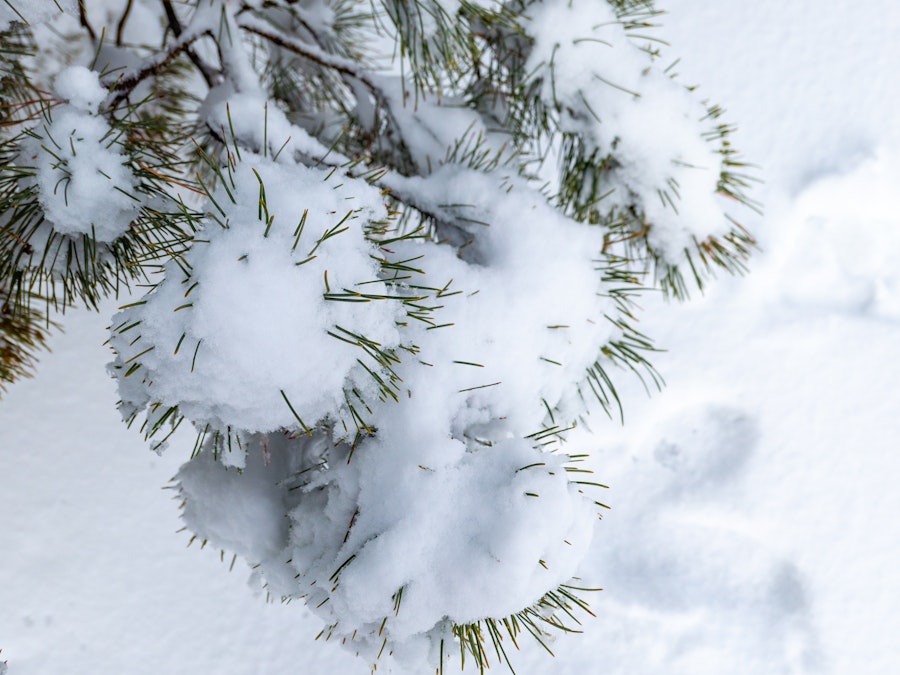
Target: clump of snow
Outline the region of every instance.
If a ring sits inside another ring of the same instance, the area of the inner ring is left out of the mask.
[[[248,452],[246,464],[241,470],[225,466],[210,452],[201,453],[197,459],[183,466],[177,476],[180,491],[185,500],[183,520],[200,539],[213,541],[217,545],[252,560],[265,560],[275,557],[287,543],[289,521],[285,516],[287,491],[277,487],[276,483],[289,475],[287,464],[294,457],[278,446],[288,443],[285,437],[277,435],[266,441],[265,453],[259,440],[251,441],[252,452]]]
[[[111,243],[126,232],[138,209],[139,202],[133,194],[135,180],[118,145],[110,143],[110,127],[106,121],[71,107],[63,107],[53,111],[53,120],[35,131],[36,137],[23,144],[22,157],[36,165],[39,200],[46,218],[57,233],[68,235],[91,234],[98,242]]]
[[[21,182],[23,188],[36,187],[38,200],[44,216],[44,224],[28,241],[36,251],[31,257],[40,260],[55,234],[78,238],[86,234],[99,243],[111,243],[126,233],[139,210],[140,202],[135,193],[136,181],[120,145],[115,142],[108,122],[95,113],[105,91],[100,85],[96,75],[81,67],[72,67],[61,73],[57,81],[62,88],[57,95],[73,101],[50,109],[42,123],[30,130],[20,147],[18,162],[20,166],[32,169],[33,175]]]
[[[367,626],[372,648],[377,648],[377,629],[384,617],[391,615],[388,630],[392,641],[401,642],[438,626],[447,619],[458,625],[488,617],[505,617],[537,602],[544,594],[571,580],[591,538],[596,508],[569,483],[563,456],[549,455],[532,448],[530,441],[510,440],[467,452],[459,441],[445,441],[442,445],[448,457],[442,461],[433,452],[425,465],[415,462],[418,446],[391,435],[360,450],[360,457],[351,461],[359,491],[352,503],[360,514],[334,562],[339,565],[351,555],[356,557],[340,571],[338,587],[332,591],[329,613],[335,620],[353,616],[353,624]],[[293,512],[298,553],[302,553],[311,519],[302,504]],[[400,589],[404,589],[400,612],[392,612],[391,599]],[[392,494],[392,505],[383,505],[383,494]]]
[[[185,505],[184,520],[199,537],[242,554],[256,567],[271,594],[302,598],[329,626],[329,635],[344,639],[348,647],[375,661],[386,640],[399,659],[414,664],[429,658],[435,663],[440,640],[452,643],[451,625],[511,615],[537,602],[547,592],[571,580],[590,542],[596,507],[568,479],[565,455],[550,455],[516,439],[469,452],[459,440],[430,438],[427,448],[392,435],[363,443],[349,462],[334,456],[331,465],[321,460],[331,444],[323,437],[273,435],[248,442],[248,462],[241,474],[214,461],[210,447],[181,469],[177,478]]]
[[[238,92],[229,82],[210,90],[199,113],[208,125],[231,147],[236,140],[259,153],[276,157],[282,161],[291,161],[296,155],[321,157],[329,154],[329,149],[322,144],[302,128],[290,123],[284,112],[257,87]],[[339,157],[335,152],[333,158]]]
[[[430,332],[423,344],[423,358],[429,365],[433,398],[444,390],[447,410],[460,410],[449,418],[461,430],[491,419],[503,419],[505,428],[522,437],[541,428],[549,408],[565,407],[567,414],[579,414],[585,407],[575,383],[583,382],[586,371],[600,356],[600,347],[619,333],[607,317],[617,314],[599,268],[603,246],[603,230],[571,221],[553,208],[541,194],[522,181],[511,178],[503,179],[448,163],[427,177],[395,182],[398,187],[416,196],[416,200],[438,211],[444,204],[468,229],[473,242],[462,251],[478,262],[466,263],[445,246],[425,246],[425,265],[452,279],[462,294],[444,299],[439,322],[453,326]],[[466,341],[458,340],[458,330],[466,330]],[[584,396],[593,397],[588,386],[584,386]]]
[[[588,144],[588,153],[597,151],[600,159],[611,155],[615,160],[600,193],[610,193],[603,202],[607,209],[627,210],[631,204],[639,204],[648,225],[647,238],[652,250],[670,264],[683,263],[685,249],[691,249],[696,241],[726,234],[730,227],[718,189],[722,161],[714,146],[703,138],[714,130],[707,120],[709,111],[684,87],[655,65],[652,57],[630,36],[610,3],[591,0],[557,1],[533,3],[528,9],[528,29],[535,40],[524,69],[540,87],[540,97],[544,104],[558,111],[561,131],[577,134]]]
[[[55,80],[55,91],[57,96],[66,101],[75,109],[96,115],[100,104],[108,93],[101,84],[97,73],[82,66],[71,66],[58,74]]]
[[[401,301],[376,299],[391,292],[379,278],[377,250],[367,237],[365,228],[388,217],[380,192],[362,181],[330,178],[328,171],[279,164],[248,154],[210,194],[204,226],[184,260],[167,265],[165,278],[143,302],[116,315],[111,343],[118,355],[114,368],[118,374],[124,414],[130,415],[147,405],[173,407],[198,424],[210,423],[219,430],[272,431],[282,428],[306,430],[327,419],[340,419],[353,404],[360,408],[383,395],[376,374],[385,370],[372,354],[397,349],[402,344],[398,323],[404,315]]]
[[[395,658],[410,664],[438,661],[440,641],[452,642],[451,626],[514,615],[572,579],[590,544],[598,509],[587,487],[571,481],[572,459],[542,447],[557,435],[552,409],[567,424],[586,407],[575,386],[618,329],[603,316],[616,310],[596,265],[602,251],[602,231],[564,218],[523,181],[509,178],[505,182],[465,167],[446,165],[425,178],[397,180],[397,188],[416,194],[417,202],[435,210],[449,204],[465,215],[476,238],[474,261],[465,261],[444,244],[404,239],[389,246],[399,257],[422,267],[420,286],[454,290],[436,294],[435,325],[418,324],[408,327],[420,352],[395,366],[404,393],[398,400],[370,401],[377,433],[351,446],[336,444],[328,427],[318,426],[311,436],[270,433],[243,441],[248,459],[241,475],[215,461],[216,445],[211,443],[179,473],[187,525],[200,537],[246,556],[271,594],[303,599],[328,625],[327,633],[374,661],[387,640]],[[326,329],[311,320],[290,332],[296,355],[282,354],[275,369],[256,357],[249,371],[246,344],[263,344],[266,356],[274,351],[271,345],[222,323],[216,329],[240,334],[239,347],[223,361],[211,350],[195,390],[207,397],[201,406],[191,402],[191,420],[203,409],[222,411],[222,419],[237,425],[243,411],[211,403],[224,371],[239,384],[244,407],[261,400],[273,426],[296,427],[277,390],[288,391],[298,412],[341,382],[295,370],[292,363],[315,353],[340,377],[347,371],[326,339],[319,349],[315,332]],[[200,311],[198,303],[174,313],[193,277],[179,281],[177,272],[136,308],[116,319],[123,326],[141,318],[141,339],[126,347],[130,331],[114,336],[120,374],[128,368],[128,356],[146,350],[147,321],[179,321]],[[215,282],[223,292],[221,304],[245,313],[240,297],[248,281],[227,285],[224,272]],[[241,221],[228,215],[233,236],[261,238],[255,211]],[[273,294],[265,289],[252,293],[270,327],[281,323],[284,309],[261,300]],[[140,384],[155,395],[171,376],[155,365]],[[173,343],[180,332],[197,337],[192,324],[180,323],[165,339]],[[213,265],[188,254],[194,275]],[[203,249],[213,247],[223,234],[213,225]],[[120,391],[127,402],[130,378],[120,376]],[[155,350],[138,358],[143,365],[157,358]],[[312,170],[291,168],[292,184],[300,184],[297,174]],[[206,278],[201,276],[189,299],[202,290]],[[231,340],[206,331],[203,340]],[[303,282],[286,279],[282,286],[296,288]],[[167,313],[153,319],[158,301]],[[226,506],[233,491],[235,517]],[[265,174],[266,195],[274,193]],[[181,377],[191,378],[186,362]],[[204,359],[202,345],[195,373]],[[156,397],[170,406],[175,399]],[[240,196],[244,178],[234,188]]]
[[[473,148],[477,144],[479,150],[487,154],[503,155],[506,148],[504,144],[509,140],[501,134],[491,134],[481,114],[467,106],[465,99],[445,96],[439,100],[427,100],[424,95],[413,105],[406,104],[408,84],[400,77],[391,77],[384,75],[370,76],[390,105],[392,122],[397,126],[391,131],[400,135],[418,174],[426,175],[440,167],[457,148]]]

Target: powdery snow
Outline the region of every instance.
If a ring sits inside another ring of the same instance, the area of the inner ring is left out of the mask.
[[[55,92],[58,97],[67,102],[74,108],[81,111],[96,115],[100,104],[107,95],[107,91],[100,83],[98,74],[82,66],[72,66],[62,71],[55,79]]]
[[[899,554],[893,444],[897,434],[896,296],[891,263],[898,227],[890,208],[897,170],[895,146],[869,147],[852,139],[895,136],[896,122],[875,112],[851,115],[862,79],[851,69],[829,70],[828,91],[847,91],[846,98],[820,106],[817,61],[807,60],[807,51],[835,59],[833,16],[840,16],[841,34],[867,35],[864,47],[889,43],[900,14],[884,2],[833,3],[832,12],[816,12],[812,4],[712,2],[670,5],[674,52],[687,55],[681,71],[702,81],[707,92],[729,103],[744,129],[738,143],[750,157],[776,168],[765,191],[770,210],[762,230],[766,247],[748,279],[724,282],[695,304],[671,308],[648,299],[642,328],[670,351],[652,359],[668,379],[668,390],[651,400],[624,383],[626,426],[621,432],[598,417],[589,419],[597,434],[572,437],[568,446],[584,446],[594,454],[590,465],[612,489],[602,499],[613,506],[598,528],[580,576],[607,589],[590,598],[598,618],[585,621],[585,635],[565,636],[552,645],[556,660],[530,645],[512,658],[519,672],[717,675],[724,673],[890,673],[895,667]],[[218,673],[365,672],[368,668],[341,650],[311,641],[322,625],[295,605],[267,604],[249,595],[241,562],[229,576],[217,552],[184,552],[175,508],[155,488],[176,471],[191,438],[162,459],[148,454],[139,439],[121,429],[113,410],[116,395],[103,375],[102,319],[74,314],[34,380],[16,384],[0,406],[0,466],[3,556],[0,604],[0,647],[12,673]],[[285,470],[276,447],[251,456],[234,503],[207,502],[213,513],[185,516],[193,522],[222,527],[199,535],[228,542],[245,555],[270,556],[286,539],[285,525],[252,528],[262,517],[291,508],[260,474]],[[408,466],[413,481],[395,505],[388,524],[360,523],[389,534],[379,546],[360,546],[390,588],[429,557],[390,551],[390,540],[412,525],[402,517],[418,490],[427,496],[440,473]],[[384,595],[349,564],[341,582],[373,591],[370,617],[384,612]],[[477,454],[456,468],[447,464],[441,497],[478,462]],[[198,467],[193,490],[233,475],[235,470],[212,464],[208,475]],[[889,53],[874,50],[866,70],[892,72]],[[485,549],[539,545],[526,537],[487,542]],[[440,523],[453,522],[452,504],[436,498],[433,513]],[[426,548],[442,545],[441,532],[412,530]],[[353,511],[336,496],[332,521],[348,521]],[[786,69],[796,80],[786,96],[777,96]],[[847,163],[845,147],[874,159]],[[295,536],[319,536],[308,519]],[[808,109],[807,94],[816,102],[816,117],[792,113]],[[360,453],[346,471],[362,471],[366,455]],[[743,33],[725,30],[730,23],[759,27]],[[779,39],[781,25],[791,25],[794,37]],[[873,242],[854,255],[848,243]],[[320,534],[334,536],[327,519]],[[415,590],[405,598],[415,608]]]
[[[618,328],[600,316],[617,314],[610,292],[595,268],[603,243],[601,230],[559,216],[540,193],[510,178],[505,185],[477,171],[451,168],[399,184],[433,206],[493,203],[485,214],[470,207],[466,216],[481,229],[476,263],[463,261],[447,246],[410,239],[384,246],[395,258],[427,267],[406,284],[379,283],[374,247],[364,228],[387,217],[378,190],[346,177],[338,184],[324,171],[284,165],[245,154],[220,180],[206,207],[208,216],[195,246],[148,296],[112,319],[116,372],[126,418],[147,407],[148,426],[165,420],[175,408],[204,432],[241,433],[240,445],[228,444],[228,463],[259,465],[259,456],[270,459],[235,500],[236,513],[222,509],[237,478],[208,459],[224,450],[215,438],[178,475],[188,526],[214,546],[244,553],[272,595],[302,598],[324,618],[329,631],[374,661],[388,638],[395,657],[410,664],[439,658],[440,641],[451,641],[450,626],[518,612],[573,578],[589,544],[598,507],[570,476],[569,457],[538,450],[530,436],[553,423],[553,410],[566,421],[588,412],[576,385]],[[442,304],[429,322],[404,321],[402,294],[421,289],[448,289],[448,278],[463,290],[436,294]],[[407,348],[392,367],[399,396],[383,396],[372,386],[391,375],[378,362],[365,363],[355,336],[363,336],[381,350]],[[347,407],[361,400],[378,430],[373,439],[353,439],[353,448],[340,446],[341,427],[355,431]],[[360,303],[328,299],[337,291],[402,295]],[[290,430],[290,437],[252,433]]]
[[[134,194],[135,178],[125,165],[127,160],[114,140],[108,123],[95,113],[107,92],[100,84],[97,74],[78,65],[62,71],[56,78],[56,96],[68,102],[50,109],[46,118],[32,130],[33,137],[25,141],[19,159],[23,166],[35,168],[39,200],[49,226],[59,234],[75,236],[89,234],[99,242],[107,244],[124,234],[138,210],[139,202]]]
[[[726,234],[731,225],[722,213],[726,205],[718,194],[720,162],[716,147],[696,132],[701,128],[714,129],[705,106],[646,53],[643,36],[652,29],[629,29],[608,3],[589,0],[536,3],[529,10],[535,43],[524,68],[540,84],[544,105],[560,107],[561,130],[586,136],[589,153],[596,150],[601,158],[612,155],[622,162],[611,168],[603,204],[608,208],[626,209],[635,199],[643,210],[649,229],[648,238],[654,251],[672,265],[684,261],[684,252],[698,240]]]
[[[210,422],[215,429],[254,432],[315,426],[320,420],[347,415],[345,392],[358,388],[363,398],[378,398],[378,388],[364,368],[379,371],[381,366],[351,341],[360,335],[387,350],[398,348],[402,339],[396,323],[405,315],[399,301],[346,302],[326,299],[347,289],[388,296],[386,285],[378,279],[377,247],[366,237],[366,228],[388,216],[379,191],[362,181],[339,180],[326,171],[279,164],[248,154],[211,194],[204,224],[184,262],[167,264],[165,277],[144,300],[114,317],[111,344],[119,355],[112,369],[119,374],[124,416],[129,417],[150,404],[151,424],[173,406],[201,427]]]

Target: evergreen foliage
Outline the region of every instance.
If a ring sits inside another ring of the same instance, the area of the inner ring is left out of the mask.
[[[130,292],[135,294],[112,320],[110,342],[124,420],[139,427],[158,452],[189,425],[196,432],[193,454],[176,479],[187,525],[199,539],[247,558],[272,597],[303,600],[327,623],[321,637],[338,639],[374,664],[387,657],[444,668],[452,649],[481,670],[501,660],[525,633],[547,647],[547,631],[576,629],[588,610],[583,583],[573,579],[603,505],[596,484],[565,445],[566,432],[597,410],[622,417],[614,382],[626,371],[659,388],[663,381],[649,361],[655,344],[638,329],[637,295],[657,290],[681,301],[718,271],[741,272],[755,242],[739,221],[751,182],[721,112],[676,80],[654,31],[660,12],[647,0],[86,0],[7,5],[0,58],[0,385],[27,374],[56,312]]]

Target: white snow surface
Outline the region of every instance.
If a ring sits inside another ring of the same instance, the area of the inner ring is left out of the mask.
[[[555,660],[532,644],[511,655],[519,673],[665,675],[892,673],[896,667],[900,555],[899,498],[895,488],[898,388],[896,255],[900,222],[892,207],[900,174],[896,94],[887,86],[900,63],[889,46],[900,25],[900,10],[884,0],[830,1],[827,12],[810,0],[795,3],[669,0],[662,33],[681,57],[681,77],[695,80],[743,126],[735,143],[764,169],[767,216],[753,225],[764,247],[747,279],[719,280],[708,296],[679,307],[648,300],[642,327],[669,351],[653,359],[669,383],[665,392],[648,400],[638,386],[623,392],[627,426],[621,429],[599,417],[591,418],[594,434],[572,438],[569,444],[589,449],[599,479],[613,487],[603,499],[613,507],[599,525],[579,577],[606,590],[590,597],[598,618],[586,621],[583,635],[566,636],[552,644]],[[241,562],[230,575],[215,551],[185,550],[176,506],[158,490],[182,463],[190,438],[161,458],[149,454],[137,435],[122,428],[115,411],[115,384],[104,375],[106,330],[101,316],[72,312],[35,379],[15,385],[0,404],[0,608],[0,647],[13,675],[53,673],[223,673],[364,673],[369,667],[335,646],[313,642],[322,622],[296,605],[268,604],[247,591]],[[250,508],[284,508],[285,504],[236,495],[224,522],[245,530],[260,518]],[[260,528],[251,547],[274,552],[285,530]],[[248,491],[262,484],[242,481]]]

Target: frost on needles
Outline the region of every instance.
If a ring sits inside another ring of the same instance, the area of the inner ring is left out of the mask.
[[[660,379],[647,360],[654,343],[639,331],[635,295],[654,288],[681,300],[719,269],[741,271],[754,240],[736,221],[748,183],[719,113],[669,73],[652,30],[658,13],[649,2],[581,0],[310,0],[157,2],[90,0],[7,15],[2,52],[0,334],[3,382],[28,372],[52,312],[131,288],[134,295],[112,319],[110,341],[122,415],[160,452],[194,432],[193,452],[176,477],[185,522],[196,538],[246,559],[270,597],[301,600],[325,623],[320,637],[341,643],[373,664],[486,666],[506,661],[521,639],[534,638],[549,649],[554,631],[575,630],[587,615],[591,581],[577,578],[604,506],[601,484],[581,466],[588,449],[566,445],[566,432],[598,412],[622,416],[613,381],[629,372],[658,387]]]

